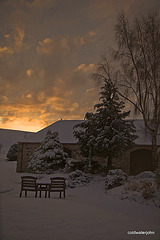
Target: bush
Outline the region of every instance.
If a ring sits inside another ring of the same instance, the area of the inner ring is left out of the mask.
[[[134,177],[137,179],[146,178],[155,178],[155,173],[154,173],[150,171],[146,171],[142,172]]]
[[[18,149],[18,143],[16,143],[12,145],[9,150],[7,154],[7,159],[10,161],[17,161]]]
[[[115,170],[111,170],[109,171],[107,176],[106,179],[105,183],[105,187],[108,191],[108,189],[112,189],[112,188],[120,186],[126,181],[128,177],[126,173],[124,173],[121,169],[117,169]]]
[[[69,158],[68,158],[66,162],[65,168],[65,172],[69,173],[77,170],[83,170],[85,165],[85,162],[82,160],[75,159]]]
[[[140,193],[140,194],[144,199],[148,199],[154,196],[155,192],[156,192],[156,188],[154,182],[152,181],[150,181],[146,179],[142,180],[133,180],[128,183],[124,186],[125,192],[127,193],[131,192]]]
[[[78,186],[78,187],[86,185],[90,182],[91,177],[87,174],[79,170],[75,170],[77,171],[74,171],[69,174],[68,181],[68,185],[70,188],[74,188]]]
[[[30,159],[30,161],[28,165],[29,169],[30,169],[36,173],[43,173],[41,172],[47,173],[51,173],[55,170],[59,169],[60,168],[64,168],[65,166],[67,155],[63,150],[62,144],[59,142],[58,133],[54,132],[55,133],[51,133],[49,130],[44,140],[41,144],[35,151],[32,155]]]

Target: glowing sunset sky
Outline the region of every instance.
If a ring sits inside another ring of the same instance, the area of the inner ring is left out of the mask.
[[[113,29],[117,14],[123,9],[129,14],[135,13],[146,8],[158,5],[159,0],[55,0],[0,0],[0,104],[0,128],[16,129],[30,131],[36,131],[60,119],[83,119],[86,111],[93,111],[93,106],[97,103],[98,97],[98,90],[95,84],[89,76],[90,73],[95,72],[97,63],[101,54],[110,47],[114,46],[114,33]]]

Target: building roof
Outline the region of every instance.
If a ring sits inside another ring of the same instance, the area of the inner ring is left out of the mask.
[[[59,135],[59,139],[61,143],[77,143],[77,140],[74,138],[73,133],[73,128],[75,125],[80,123],[84,121],[85,120],[61,120],[52,124],[41,130],[36,133],[31,134],[28,138],[25,138],[23,142],[42,142],[44,139],[48,130],[51,130],[51,132],[58,132]]]
[[[44,139],[48,130],[51,130],[51,132],[58,132],[59,136],[59,139],[61,143],[67,143],[72,144],[77,143],[77,139],[74,138],[73,133],[73,127],[77,124],[81,123],[85,120],[60,120],[39,131],[36,133],[34,133],[25,138],[24,139],[22,142],[42,142]],[[144,123],[145,122],[141,119],[137,119],[139,120],[133,120],[136,128],[136,134],[138,137],[135,141],[136,144],[139,145],[151,145],[151,135],[146,131]],[[160,144],[160,137],[158,134],[158,144]]]

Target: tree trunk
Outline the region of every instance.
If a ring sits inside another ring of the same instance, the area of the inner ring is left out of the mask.
[[[157,188],[160,189],[160,148],[158,151],[158,162],[157,167],[156,176]]]
[[[152,170],[155,171],[156,171],[156,176],[157,188],[160,188],[160,151],[158,150],[157,139],[157,134],[155,131],[152,136]]]
[[[158,151],[157,140],[157,136],[154,132],[152,135],[152,170],[155,171],[157,170],[158,156]]]
[[[112,169],[112,158],[109,154],[108,156],[107,169],[107,174],[108,172],[108,171]]]

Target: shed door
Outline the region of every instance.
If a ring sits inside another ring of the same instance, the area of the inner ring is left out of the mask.
[[[131,152],[130,157],[130,171],[131,175],[136,175],[144,171],[152,171],[152,155],[151,150],[143,149],[139,149],[141,150],[138,150]]]

